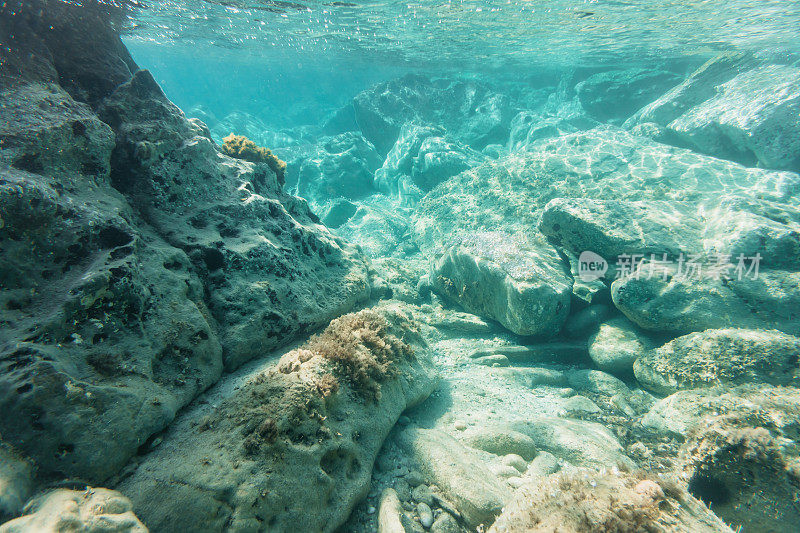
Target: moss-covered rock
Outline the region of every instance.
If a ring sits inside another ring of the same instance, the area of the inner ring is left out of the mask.
[[[119,489],[133,498],[137,511],[148,526],[158,531],[216,530],[227,528],[232,530],[333,531],[346,520],[355,504],[367,494],[373,463],[383,442],[402,411],[428,397],[436,381],[428,349],[400,304],[390,304],[341,317],[304,345],[283,355],[273,367],[254,373],[216,407],[196,409],[188,414]]]

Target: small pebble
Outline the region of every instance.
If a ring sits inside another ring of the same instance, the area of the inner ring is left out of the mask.
[[[400,425],[404,426],[408,425],[411,421],[409,417],[405,415],[403,415],[399,417],[398,422]]]
[[[417,506],[417,512],[419,516],[421,525],[427,529],[433,525],[434,519],[433,513],[431,509],[427,504],[423,503],[419,503]]]
[[[415,488],[412,492],[412,496],[413,500],[420,503],[424,503],[429,506],[432,506],[434,503],[434,496],[431,490],[427,485],[421,484]]]
[[[459,431],[463,431],[467,429],[467,424],[462,420],[456,420],[454,423],[454,428]]]
[[[374,506],[370,506],[367,510],[367,513],[370,515],[374,514],[376,512],[376,508]]]
[[[411,487],[414,488],[424,483],[424,477],[419,471],[415,470],[411,470],[405,477],[406,480]]]
[[[502,459],[503,464],[514,468],[520,472],[525,472],[528,467],[528,463],[520,456],[516,454],[506,454]]]

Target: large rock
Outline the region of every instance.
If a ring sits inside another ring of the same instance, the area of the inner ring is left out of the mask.
[[[800,68],[780,65],[759,65],[750,55],[739,53],[727,53],[712,59],[689,76],[685,81],[639,112],[625,124],[630,127],[654,124],[664,128],[659,134],[662,141],[689,146],[708,154],[741,162],[750,166],[760,165],[769,168],[792,170],[800,170],[800,145],[797,140],[800,129],[800,93],[797,88],[800,83]]]
[[[448,139],[443,128],[406,123],[401,129],[397,141],[389,152],[382,167],[375,172],[375,185],[378,190],[399,200],[404,204],[413,205],[429,190],[446,179],[478,164],[486,159],[482,154],[460,143]]]
[[[727,386],[681,391],[658,402],[641,421],[646,427],[687,438],[675,458],[676,466],[692,494],[706,503],[731,526],[742,530],[787,532],[792,531],[800,513],[795,502],[799,496],[797,469],[800,462],[796,444],[800,395],[795,387],[775,387],[761,383],[735,387]]]
[[[496,161],[490,161],[447,180],[428,193],[415,209],[413,221],[414,237],[423,251],[442,251],[462,234],[479,231],[501,231],[531,235],[531,228],[538,225],[544,208],[551,200],[576,198],[606,202],[641,201],[685,202],[705,208],[710,220],[714,209],[751,213],[781,223],[800,223],[800,203],[796,198],[800,185],[800,176],[790,172],[773,172],[751,168],[657,143],[613,127],[603,127],[588,131],[538,141],[523,151],[515,152]],[[615,223],[614,227],[626,232],[623,219]],[[736,221],[723,217],[724,224]]]
[[[96,116],[89,105],[76,100],[56,83],[63,78],[70,93],[93,104],[108,93],[107,84],[128,72],[128,62],[119,63],[122,45],[102,11],[61,3],[31,11],[34,1],[11,16],[3,13],[3,31],[31,31],[26,25],[50,25],[45,42],[35,43],[35,33],[9,53],[28,55],[28,61],[10,82],[7,76],[15,72],[9,65],[0,98],[0,164],[4,178],[0,182],[0,239],[4,253],[0,269],[0,321],[0,408],[16,415],[1,417],[0,428],[4,440],[29,457],[42,476],[60,475],[98,482],[115,473],[153,433],[164,428],[178,410],[218,378],[222,369],[221,350],[214,323],[204,303],[203,288],[185,252],[168,244],[158,233],[152,230],[110,182],[114,132]],[[98,68],[98,73],[82,75],[82,66],[64,57],[66,44],[83,38],[92,46],[81,45],[76,54]],[[38,64],[48,66],[47,73],[25,70]],[[94,75],[109,76],[100,83]]]
[[[688,531],[702,533],[733,533],[730,529],[701,502],[669,482],[636,474],[579,469],[532,480],[519,489],[502,514],[489,530],[490,533],[508,533],[566,531],[585,533],[596,531],[653,531],[675,533]]]
[[[378,154],[373,146],[360,135],[351,132],[320,140],[314,151],[295,164],[296,175],[293,183],[286,184],[296,186],[296,193],[317,205],[338,197],[351,199],[363,197],[373,192],[373,174],[381,165],[383,158]]]
[[[186,120],[182,112],[168,100],[147,71],[141,71],[106,100],[100,114],[117,132],[112,182],[127,195],[146,218],[172,244],[186,251],[205,284],[211,313],[224,329],[221,336],[226,367],[232,368],[283,343],[299,333],[318,326],[349,309],[369,294],[365,262],[357,251],[322,227],[303,200],[284,194],[276,174],[266,164],[248,162],[221,155],[201,124]]]
[[[783,169],[796,171],[800,170],[800,78],[800,68],[776,65],[768,65],[740,74],[717,88],[717,94],[708,100],[694,107],[667,125],[669,131],[704,153],[739,161],[750,165],[759,164],[767,168]]]
[[[640,275],[631,275],[615,280],[612,285],[612,297],[615,304],[630,320],[646,330],[683,334],[714,328],[735,327],[761,329],[777,329],[793,335],[800,334],[797,310],[800,303],[800,273],[781,270],[763,270],[757,274],[744,272],[740,280],[738,274],[732,271],[732,276],[711,277],[691,275],[676,275],[678,264],[655,268],[654,274],[650,275],[649,263],[644,262],[639,267]],[[746,259],[744,269],[749,268],[753,262]]]
[[[575,91],[582,106],[592,118],[602,121],[624,121],[640,108],[656,99],[669,89],[673,87],[680,81],[680,77],[674,73],[668,71],[637,68],[632,69],[607,71],[594,74],[575,86]]]
[[[511,498],[511,492],[508,486],[490,471],[476,451],[468,449],[452,437],[435,429],[427,429],[408,428],[398,437],[402,447],[415,458],[422,470],[427,473],[450,501],[456,506],[470,526],[475,527],[481,524],[491,524],[501,512],[503,507]]]
[[[0,99],[0,211],[0,243],[4,252],[0,273],[0,409],[15,416],[0,419],[2,438],[29,459],[41,478],[66,477],[97,484],[113,475],[155,434],[171,422],[175,413],[220,377],[224,359],[232,367],[334,317],[368,294],[366,264],[357,252],[318,224],[302,200],[281,193],[278,178],[268,167],[221,156],[202,123],[188,120],[168,101],[147,72],[137,70],[114,29],[122,13],[106,4],[45,3],[35,1],[3,5],[0,19],[3,47]]]
[[[130,500],[118,492],[102,488],[87,488],[81,491],[58,489],[35,498],[27,507],[25,515],[0,525],[0,533],[58,533],[66,531],[79,531],[83,533],[147,533],[148,530],[134,514]]]
[[[682,82],[651,103],[640,110],[624,124],[627,128],[639,124],[653,123],[665,126],[693,107],[707,100],[716,94],[716,87],[730,80],[738,74],[755,66],[756,62],[752,56],[746,53],[738,52],[726,52],[710,59],[700,67],[693,72]]]
[[[254,372],[216,406],[190,412],[119,488],[132,497],[139,515],[153,530],[167,532],[213,530],[333,531],[341,525],[369,489],[373,464],[385,438],[403,411],[428,397],[437,381],[428,349],[401,306],[390,305],[340,317],[304,345],[283,355],[277,364]]]
[[[542,416],[533,419],[515,422],[511,425],[512,429],[531,437],[537,447],[571,463],[575,466],[582,466],[594,468],[610,468],[614,466],[629,468],[635,465],[625,454],[620,444],[610,431],[598,423],[564,418],[546,417]]]
[[[508,97],[494,92],[486,86],[478,82],[447,79],[430,79],[424,76],[412,74],[380,84],[357,95],[353,101],[355,120],[364,136],[374,144],[379,153],[387,154],[398,138],[402,126],[408,122],[415,121],[424,124],[442,125],[459,140],[478,150],[489,144],[504,144],[508,137],[508,129],[514,110]]]
[[[539,229],[554,242],[577,254],[590,249],[613,263],[623,255],[663,259],[664,255],[676,261],[682,253],[686,257],[697,255],[713,258],[723,256],[735,261],[741,255],[749,258],[760,254],[763,268],[795,267],[800,264],[800,223],[793,221],[783,223],[743,210],[737,205],[721,205],[711,208],[711,202],[706,202],[703,209],[693,202],[659,201],[608,201],[572,198],[558,198],[548,203],[542,215]]]
[[[675,339],[664,345],[641,356],[633,366],[637,380],[648,388],[660,394],[669,394],[681,389],[706,387],[716,385],[737,385],[747,383],[769,383],[775,385],[796,384],[800,369],[797,364],[800,359],[800,339],[774,330],[719,329],[694,333]]]
[[[494,319],[513,332],[522,335],[554,336],[558,332],[569,312],[572,280],[556,252],[547,243],[526,241],[509,234],[497,233],[478,233],[470,238],[465,238],[435,262],[430,277],[432,289],[460,305],[469,312]]]
[[[0,86],[4,89],[32,82],[38,82],[58,84],[76,100],[94,107],[120,84],[128,80],[138,67],[117,34],[118,27],[126,18],[126,13],[115,3],[90,4],[78,6],[69,2],[47,2],[43,0],[5,2],[0,7],[0,38],[6,45],[0,51],[3,67],[0,71]]]

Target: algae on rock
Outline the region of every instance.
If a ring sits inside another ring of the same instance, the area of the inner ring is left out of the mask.
[[[336,319],[321,335],[285,355],[269,370],[258,372],[216,408],[190,413],[182,431],[168,437],[119,488],[133,497],[137,511],[150,527],[162,532],[207,529],[245,530],[263,528],[279,531],[332,531],[347,519],[355,504],[363,498],[369,489],[373,462],[387,434],[403,411],[425,399],[437,383],[429,352],[402,304],[386,304]]]

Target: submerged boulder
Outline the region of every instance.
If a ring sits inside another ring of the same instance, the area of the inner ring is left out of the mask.
[[[798,319],[798,306],[800,302],[800,272],[790,272],[783,270],[767,270],[747,273],[754,263],[748,259],[743,262],[742,274],[712,276],[677,275],[677,264],[655,267],[651,276],[648,262],[641,263],[636,273],[616,279],[612,285],[612,297],[615,305],[632,321],[645,330],[684,334],[713,328],[717,329],[731,327],[761,329],[775,329],[794,335],[800,334]]]
[[[589,346],[588,350],[590,358],[601,370],[618,375],[629,375],[633,370],[635,361],[641,357],[646,351],[652,348],[653,342],[648,338],[632,323],[624,317],[617,317],[602,323],[597,332],[590,337],[588,342]]]
[[[425,193],[444,180],[478,164],[486,159],[482,154],[446,137],[444,129],[440,127],[423,126],[408,122],[401,129],[397,141],[389,152],[382,166],[375,173],[375,188],[399,200],[404,204],[414,205]]]
[[[795,384],[800,376],[800,339],[774,330],[721,329],[717,330],[711,329],[677,338],[664,345],[641,356],[633,366],[637,380],[646,387],[658,393],[667,394],[686,388],[698,388],[716,385],[737,385],[747,383],[769,383],[775,385]]]
[[[365,138],[374,144],[380,154],[388,153],[397,140],[404,124],[415,121],[422,124],[443,125],[458,140],[477,150],[481,149],[490,144],[504,144],[508,138],[509,124],[515,112],[509,97],[495,92],[487,86],[479,82],[448,79],[431,79],[425,76],[409,74],[400,78],[379,84],[357,95],[352,102],[356,122]]]
[[[716,87],[730,80],[738,74],[755,66],[756,62],[752,55],[741,52],[726,52],[710,59],[694,71],[682,82],[678,84],[660,97],[640,110],[625,123],[626,128],[638,124],[654,123],[665,126],[693,107],[707,100],[716,94]]]
[[[251,530],[265,528],[277,531],[333,531],[346,520],[356,503],[365,497],[369,489],[373,463],[389,431],[403,411],[428,397],[437,382],[429,350],[401,305],[391,304],[340,317],[302,346],[283,355],[276,364],[252,374],[214,408],[191,411],[180,423],[180,430],[166,436],[163,442],[119,488],[133,499],[138,513],[152,529],[163,532],[205,530]]]
[[[752,56],[741,53],[727,53],[710,60],[689,76],[685,81],[639,112],[625,124],[631,128],[652,123],[665,129],[658,135],[662,141],[692,147],[707,154],[740,162],[746,165],[800,171],[800,145],[796,140],[800,131],[800,93],[797,88],[800,83],[800,69],[794,66],[776,65],[760,65]]]
[[[556,252],[545,242],[532,243],[517,236],[499,233],[477,233],[460,241],[434,263],[430,276],[432,289],[446,298],[457,303],[469,312],[494,319],[513,332],[522,335],[554,336],[558,332],[569,312],[572,280]]]
[[[738,75],[729,81],[717,87],[717,94],[708,100],[694,107],[667,125],[668,130],[685,142],[705,153],[742,162],[751,165],[759,164],[767,168],[800,171],[800,72],[800,68],[769,64]]]
[[[290,185],[296,187],[296,193],[317,205],[334,198],[341,197],[349,199],[361,198],[373,192],[373,173],[381,166],[382,158],[370,143],[357,133],[347,132],[336,136],[322,139],[313,151],[294,164],[295,175]]]
[[[775,387],[761,383],[735,387],[727,386],[680,391],[656,403],[642,421],[646,427],[686,438],[674,460],[679,473],[687,481],[689,491],[708,505],[733,528],[791,532],[800,514],[796,502],[800,495],[798,469],[800,462],[796,445],[800,397],[798,389],[793,387]]]
[[[399,435],[400,446],[407,451],[457,508],[471,527],[492,523],[501,512],[503,507],[511,498],[512,492],[506,483],[490,471],[477,452],[461,444],[454,438],[436,429],[426,429],[408,428]]]
[[[684,307],[662,300],[658,286],[683,283],[679,278],[659,275],[655,278],[627,277],[615,281],[614,302],[635,324],[650,330],[694,332],[699,327],[719,327],[720,316],[739,315],[744,323],[753,319],[743,316],[752,306],[729,307],[715,317],[713,303],[699,316],[685,310],[735,289],[745,300],[766,302],[756,313],[773,315],[778,329],[793,327],[795,292],[792,282],[800,250],[800,205],[796,198],[800,175],[746,168],[737,164],[656,143],[613,127],[603,127],[536,142],[526,149],[480,165],[448,179],[429,192],[414,209],[411,228],[421,252],[432,261],[434,270],[455,263],[461,240],[479,234],[506,234],[508,242],[533,243],[529,245],[507,247],[507,256],[517,263],[532,262],[544,273],[563,268],[568,258],[571,268],[566,274],[577,297],[591,303],[607,289],[602,280],[583,281],[574,270],[581,252],[599,252],[609,264],[606,281],[615,278],[617,254],[654,254],[676,262],[681,254],[730,255],[735,268],[739,253],[751,258],[761,253],[763,277],[738,280],[693,280],[680,287],[692,293],[692,299],[680,297]],[[457,283],[453,294],[461,304]],[[500,312],[484,315],[499,320]],[[630,265],[625,274],[634,272],[637,265]]]

